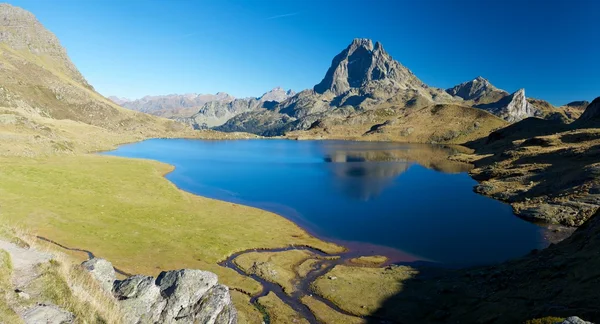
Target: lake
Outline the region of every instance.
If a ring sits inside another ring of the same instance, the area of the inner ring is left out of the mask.
[[[124,145],[106,155],[158,160],[175,166],[175,170],[165,177],[182,189],[203,196],[256,207],[277,213],[291,220],[318,237],[340,243],[358,252],[385,254],[399,261],[394,255],[409,255],[407,259],[414,259],[441,263],[448,266],[466,266],[492,263],[524,255],[533,249],[546,247],[542,228],[513,216],[510,205],[473,193],[473,186],[477,184],[467,173],[472,166],[446,159],[457,148],[422,144],[412,144],[336,141],[252,140],[216,141],[181,139],[153,139],[138,143]]]

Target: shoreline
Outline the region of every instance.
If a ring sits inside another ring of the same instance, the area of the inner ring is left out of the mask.
[[[290,222],[310,236],[320,241],[340,247],[344,251],[339,253],[351,253],[356,256],[371,256],[382,255],[389,259],[386,264],[400,264],[404,265],[417,264],[427,264],[431,266],[443,268],[468,268],[498,264],[522,257],[527,254],[512,257],[506,260],[497,262],[480,264],[460,265],[445,264],[392,247],[365,242],[337,239],[318,234],[310,228],[309,224],[296,217],[287,216],[279,211],[267,208],[258,204],[252,204],[240,199],[232,199],[228,200],[201,195],[181,188],[166,176],[176,171],[176,166],[166,162],[149,158],[119,156],[104,153],[116,151],[118,148],[94,153],[93,155],[109,156],[118,158],[140,160],[156,162],[167,165],[170,169],[161,176],[178,190],[199,197],[258,209],[273,214]],[[512,217],[539,227],[542,239],[545,243],[543,249],[568,237],[575,229],[569,231],[562,228],[558,232],[555,225],[534,223],[520,217],[512,210]],[[140,143],[149,140],[160,139],[214,141],[225,141],[258,140],[263,139],[296,141],[296,139],[282,136],[274,137],[239,138],[225,139],[210,139],[187,137],[170,138],[170,137],[149,138],[138,142],[126,143],[118,146]],[[432,145],[446,147],[459,147],[472,152],[471,148],[458,144],[436,144],[389,141],[360,141],[364,142],[372,142],[396,144],[427,145]],[[477,185],[472,188],[476,194],[513,207],[512,204],[480,193],[474,190]],[[324,138],[319,141],[357,142],[351,139],[334,139]],[[468,171],[467,176],[478,184],[481,183]],[[254,250],[266,250],[274,247],[258,247]],[[313,246],[304,245],[307,247],[329,253]],[[295,246],[293,244],[283,247],[274,248],[287,248]],[[465,164],[474,165],[470,162],[457,161]],[[245,251],[234,251],[233,254]],[[451,155],[446,157],[450,160]]]

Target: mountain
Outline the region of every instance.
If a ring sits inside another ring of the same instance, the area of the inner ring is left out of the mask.
[[[97,93],[76,68],[54,34],[44,28],[40,22],[30,13],[20,8],[5,4],[0,4],[0,132],[5,140],[0,141],[0,155],[17,155],[26,156],[55,154],[59,152],[89,151],[106,149],[120,143],[133,141],[155,136],[184,136],[188,130],[184,125],[122,108]]]
[[[260,109],[237,115],[215,129],[222,131],[245,131],[267,136],[284,135],[299,138],[329,138],[439,142],[457,142],[483,136],[494,128],[502,127],[505,123],[492,115],[465,106],[472,105],[459,96],[465,94],[466,98],[477,96],[476,102],[494,101],[507,96],[506,92],[496,89],[485,79],[479,78],[448,91],[427,86],[408,69],[389,55],[380,43],[365,39],[354,39],[351,44],[334,58],[322,81],[315,85],[313,89],[305,90],[280,103],[271,109]]]
[[[122,106],[123,104],[131,101],[130,99],[122,97],[113,96],[109,96],[108,99],[109,99],[117,104]]]
[[[198,94],[194,93],[184,94],[176,94],[153,96],[146,96],[140,99],[132,100],[127,100],[122,98],[108,97],[121,106],[129,109],[167,118],[174,117],[188,117],[197,112],[205,103],[214,101],[228,103],[236,98],[226,93],[220,92],[216,94]]]
[[[445,90],[448,94],[455,96],[467,101],[471,101],[475,104],[485,104],[495,102],[509,95],[509,93],[494,86],[486,79],[480,76],[470,81],[465,82]]]
[[[291,90],[285,90],[280,87],[277,87],[256,98],[245,98],[235,99],[231,101],[222,101],[218,100],[205,103],[196,113],[187,118],[176,118],[176,120],[190,124],[196,129],[204,129],[222,125],[230,119],[240,114],[256,110],[261,108],[268,109],[272,108],[280,102],[285,100],[289,97],[295,95],[295,92]]]

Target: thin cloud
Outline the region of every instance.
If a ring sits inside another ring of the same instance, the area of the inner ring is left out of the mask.
[[[295,12],[293,13],[289,13],[285,14],[277,15],[270,17],[269,17],[264,20],[269,20],[282,18],[287,17],[294,16],[299,14],[299,12]]]

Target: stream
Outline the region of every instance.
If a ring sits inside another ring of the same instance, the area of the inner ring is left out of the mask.
[[[337,254],[329,254],[314,248],[303,246],[289,246],[291,247],[264,249],[252,249],[238,252],[231,255],[223,261],[219,262],[220,266],[232,269],[241,275],[249,277],[260,283],[263,287],[262,291],[255,295],[251,295],[250,301],[262,314],[269,316],[265,311],[258,307],[258,299],[272,292],[280,299],[302,317],[312,324],[320,323],[315,316],[310,310],[301,300],[303,296],[310,296],[323,303],[332,309],[340,313],[348,316],[359,317],[342,309],[329,300],[322,297],[314,293],[311,288],[311,284],[318,278],[324,275],[337,265],[348,264],[355,266],[362,266],[360,265],[352,264],[349,260],[363,255],[353,251],[349,251]],[[312,269],[302,278],[297,277],[298,280],[295,291],[290,295],[284,292],[283,288],[277,284],[266,280],[256,275],[247,273],[235,264],[234,260],[241,255],[253,252],[266,253],[290,251],[297,250],[307,251],[314,254],[318,262],[312,265]],[[88,250],[68,247],[53,240],[40,236],[35,236],[38,239],[69,251],[85,253],[89,259],[96,258],[95,254]],[[114,267],[116,273],[128,277],[133,275]],[[318,259],[319,257],[328,258],[337,258],[335,259]],[[384,263],[381,267],[388,265]]]

